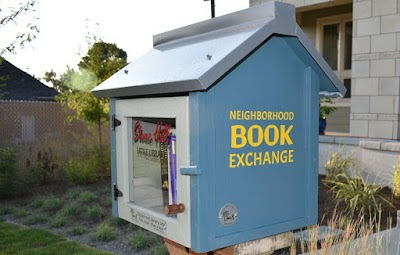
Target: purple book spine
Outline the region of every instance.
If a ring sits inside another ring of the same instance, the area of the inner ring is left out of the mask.
[[[172,204],[177,204],[177,176],[176,157],[176,136],[174,135],[170,135],[169,144],[170,167],[171,179],[171,186],[172,200]]]

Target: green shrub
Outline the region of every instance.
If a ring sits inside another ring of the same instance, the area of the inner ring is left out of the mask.
[[[136,251],[139,251],[147,248],[154,244],[155,240],[154,238],[143,233],[142,229],[140,227],[134,235],[130,237],[129,241],[129,245]]]
[[[70,159],[67,164],[64,165],[64,169],[66,173],[68,181],[73,184],[86,184],[93,183],[97,182],[100,176],[99,169],[97,165],[97,162],[94,162],[94,160],[89,158],[90,159],[83,159],[79,161],[74,159]]]
[[[15,167],[16,161],[16,153],[14,149],[6,148],[0,148],[0,198],[9,198],[14,197],[20,194],[24,193],[25,190],[23,184],[22,186],[17,175],[17,171]]]
[[[33,215],[23,220],[22,223],[25,225],[36,225],[38,224],[47,222],[47,216],[40,214],[35,214],[37,215]]]
[[[61,199],[57,197],[53,196],[48,196],[50,197],[45,198],[45,200],[44,200],[41,208],[44,210],[49,211],[55,211],[61,209],[63,205],[63,203]]]
[[[393,194],[396,198],[400,198],[400,159],[398,159],[393,167],[393,187],[393,191],[392,189]]]
[[[114,228],[109,226],[108,224],[102,223],[91,236],[91,239],[94,241],[99,241],[106,242],[117,239],[116,238],[116,233]]]
[[[331,189],[334,193],[336,202],[345,204],[350,215],[352,215],[355,213],[361,213],[365,215],[375,215],[378,213],[381,203],[384,203],[390,206],[393,206],[389,200],[384,197],[381,193],[382,187],[378,186],[374,184],[369,184],[360,174],[354,179],[345,174],[340,174],[336,180],[329,180],[328,183],[331,187]]]
[[[65,216],[61,214],[58,214],[51,220],[50,225],[54,228],[58,228],[66,225],[67,221],[66,217]]]
[[[0,216],[4,215],[13,214],[16,210],[17,209],[13,206],[9,205],[3,205],[1,206],[0,207]]]
[[[325,166],[326,174],[326,178],[329,180],[336,180],[336,178],[340,175],[348,175],[350,171],[351,172],[356,172],[359,165],[357,161],[353,156],[353,152],[345,152],[343,151],[344,147],[339,147],[337,151],[335,152],[329,152],[327,164],[326,162]]]
[[[86,191],[82,192],[78,198],[79,201],[83,203],[90,203],[96,201],[97,197],[93,192],[89,191]]]
[[[57,158],[53,153],[53,151],[49,148],[38,152],[37,155],[34,165],[29,158],[28,160],[27,158],[26,164],[29,169],[30,167],[33,175],[33,178],[37,180],[38,182],[42,184],[47,183],[52,180],[54,179],[56,169],[58,168],[58,164],[56,163],[57,159]]]
[[[151,254],[154,255],[169,255],[169,252],[165,244],[161,243],[163,244],[160,244],[156,246],[151,249]]]
[[[67,232],[71,235],[76,236],[81,235],[86,233],[87,231],[84,227],[76,225],[76,226],[71,227],[71,229]]]
[[[86,212],[85,215],[86,219],[94,221],[98,221],[105,216],[105,213],[103,209],[98,205],[94,205],[89,207],[88,207]]]

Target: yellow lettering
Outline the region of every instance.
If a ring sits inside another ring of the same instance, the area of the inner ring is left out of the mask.
[[[229,157],[229,167],[232,168],[236,168],[234,156],[236,156],[236,154],[230,154]]]
[[[252,154],[254,153],[250,152],[248,153],[247,154],[245,158],[246,164],[246,166],[252,166],[253,164],[254,163],[249,161],[249,157],[253,155]]]
[[[288,158],[287,153],[288,155],[288,151],[287,150],[283,150],[280,154],[280,162],[283,163],[287,163]]]
[[[260,145],[262,143],[263,139],[263,131],[261,126],[257,125],[253,125],[249,128],[248,133],[248,141],[251,146],[256,147]],[[257,134],[257,141],[254,141],[254,129],[256,129],[258,131]]]
[[[238,161],[237,167],[240,167],[240,165],[245,166],[244,159],[243,159],[245,155],[244,153],[240,154],[236,154]]]
[[[288,145],[292,145],[293,143],[291,137],[290,139],[290,134],[289,134],[293,128],[293,124],[292,126],[291,124],[287,130],[285,125],[281,125],[280,128],[280,145],[284,145],[286,141]]]
[[[259,165],[262,165],[262,160],[261,162],[262,158],[262,152],[260,152],[256,153],[258,152],[254,153],[254,165],[257,165],[257,160],[259,163]]]
[[[293,150],[289,150],[288,162],[291,163],[293,163],[294,162],[293,157]]]
[[[230,120],[236,120],[236,111],[230,111]]]
[[[264,134],[264,138],[267,145],[272,146],[273,146],[278,142],[279,138],[279,132],[278,128],[274,125],[268,125],[265,130]],[[272,129],[273,133],[273,139],[271,142],[270,137],[270,129]]]
[[[247,144],[247,140],[245,135],[246,133],[246,129],[244,126],[240,125],[234,125],[232,126],[231,127],[231,147],[234,148],[241,148],[243,147]],[[238,143],[238,140],[240,140],[240,143]]]
[[[271,164],[269,152],[267,150],[264,155],[264,159],[263,164],[264,165],[268,163],[269,164]]]

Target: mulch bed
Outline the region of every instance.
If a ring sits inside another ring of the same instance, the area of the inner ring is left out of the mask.
[[[347,211],[345,204],[337,204],[334,198],[334,193],[329,190],[331,189],[324,184],[325,176],[323,175],[319,175],[319,181],[318,204],[318,223],[321,225],[328,225],[328,220],[332,218],[336,209],[336,214],[340,213],[345,214]],[[397,223],[397,210],[400,210],[400,200],[393,197],[391,188],[385,187],[380,192],[392,203],[394,207],[389,206],[383,203],[381,209],[380,230],[387,229],[391,227],[395,227]],[[356,221],[359,216],[356,213],[352,218]],[[368,215],[364,222],[369,222]],[[391,226],[388,226],[390,222],[391,222]],[[388,219],[391,218],[391,220]]]

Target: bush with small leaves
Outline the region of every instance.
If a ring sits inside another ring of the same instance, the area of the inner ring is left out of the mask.
[[[31,169],[33,176],[38,182],[42,184],[47,183],[53,179],[55,175],[55,172],[58,167],[58,166],[57,162],[56,164],[57,158],[54,154],[51,148],[50,148],[39,151],[37,154],[37,157],[34,164],[29,158],[26,162],[27,167]]]
[[[100,166],[100,160],[99,153],[97,148],[91,148],[89,149],[85,148],[80,151],[67,162],[63,167],[67,176],[69,182],[73,184],[85,184],[94,183],[98,181],[101,175]]]
[[[15,166],[16,162],[16,153],[14,149],[8,148],[0,148],[0,198],[9,198],[14,197],[25,192],[25,186],[22,186],[17,174],[17,170]]]

